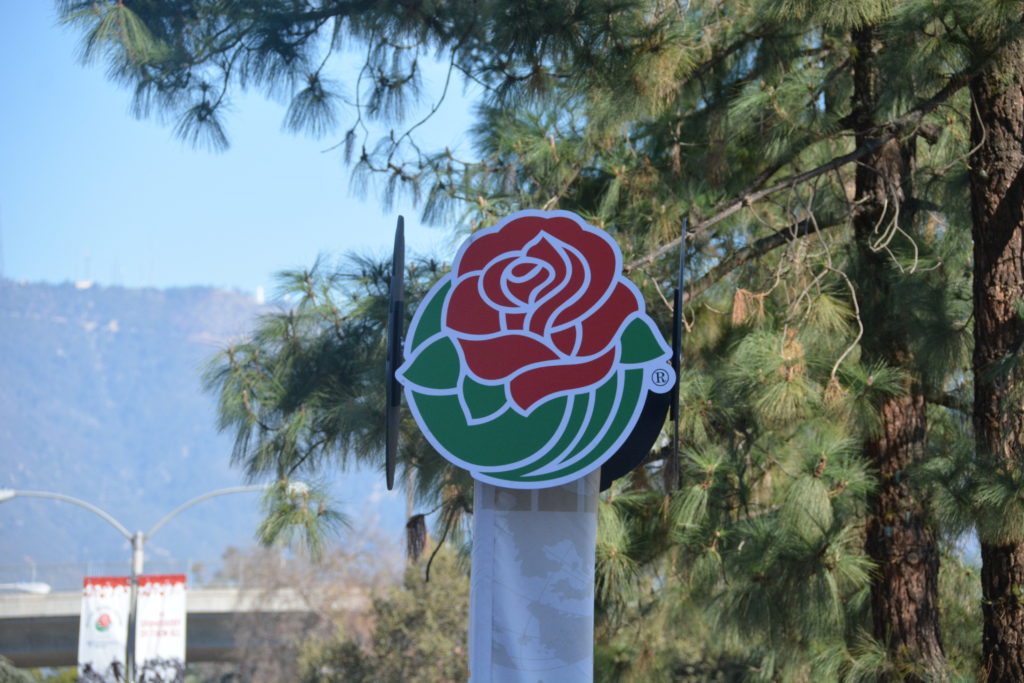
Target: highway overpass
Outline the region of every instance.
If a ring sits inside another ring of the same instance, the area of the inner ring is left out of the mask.
[[[214,588],[210,589],[189,589],[187,593],[186,661],[193,662],[228,661],[237,659],[236,633],[239,619],[247,615],[258,615],[261,621],[276,620],[289,627],[291,633],[301,633],[319,618],[300,593],[293,589],[260,589]],[[81,597],[81,591],[66,591],[44,595],[0,594],[0,654],[19,667],[55,667],[76,665]],[[366,612],[370,605],[369,596],[352,591],[330,605],[316,605],[320,613]]]

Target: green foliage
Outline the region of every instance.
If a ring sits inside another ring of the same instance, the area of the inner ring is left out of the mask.
[[[29,683],[34,679],[29,674],[20,670],[12,665],[6,658],[0,657],[0,682],[5,683]]]
[[[447,550],[439,553],[434,559],[430,582],[424,581],[421,564],[410,564],[403,584],[374,599],[371,617],[373,621],[372,631],[365,640],[343,633],[337,640],[307,644],[301,663],[300,680],[306,683],[359,682],[421,682],[461,681],[467,679],[466,656],[466,623],[468,616],[469,582],[453,551]]]
[[[325,537],[337,532],[341,526],[349,527],[347,518],[341,513],[331,508],[326,496],[322,491],[312,490],[305,485],[300,486],[289,482],[278,482],[269,487],[264,499],[264,518],[257,530],[257,537],[265,544],[269,545],[301,534],[303,548],[307,549],[314,558],[319,558],[322,553]]]
[[[823,2],[816,2],[805,0],[779,0],[769,4],[771,13],[779,19],[798,19],[824,25],[830,28],[857,28],[863,25],[879,23],[886,18],[895,3],[888,0],[871,0],[860,2],[844,2],[840,0],[834,0]]]
[[[950,553],[943,555],[939,589],[942,602],[942,630],[951,672],[954,677],[964,680],[977,680],[983,659],[981,649],[982,621],[982,600],[980,576],[980,567],[967,564],[954,554]]]
[[[390,263],[351,256],[335,267],[319,260],[310,270],[281,272],[278,309],[261,317],[250,336],[218,353],[209,363],[204,378],[207,389],[218,396],[219,428],[234,432],[233,460],[251,480],[271,478],[275,482],[264,501],[265,518],[257,532],[262,542],[299,541],[316,554],[326,538],[346,526],[347,520],[318,486],[296,492],[293,480],[315,483],[327,472],[359,463],[383,469],[384,396],[383,377]],[[468,475],[450,466],[430,448],[407,416],[402,426],[398,486],[411,488],[409,495],[437,513],[438,533],[461,537],[464,513],[470,509],[471,488]],[[419,302],[444,268],[431,259],[411,259],[406,270],[407,324]]]
[[[338,104],[341,96],[335,92],[339,86],[333,82],[314,73],[307,76],[307,86],[294,95],[286,113],[285,128],[293,132],[308,132],[312,137],[320,138],[334,130],[338,123]]]
[[[32,672],[33,677],[32,681],[46,681],[49,683],[75,683],[78,679],[77,667],[63,667],[55,671],[51,669],[41,672],[37,670]]]
[[[130,8],[120,3],[78,3],[68,1],[59,4],[64,22],[83,30],[85,34],[81,42],[80,59],[87,63],[104,58],[113,63],[122,57],[129,63],[137,64],[160,60],[169,57],[165,45],[153,36],[142,19]]]
[[[332,458],[372,461],[381,451],[380,435],[383,427],[383,386],[379,376],[384,352],[388,278],[387,264],[353,258],[336,270],[319,261],[310,270],[281,273],[280,300],[291,305],[264,316],[249,339],[227,348],[212,360],[204,378],[209,389],[219,396],[220,427],[236,431],[234,458],[251,477],[270,476],[282,479],[318,472]],[[439,265],[432,262],[415,262],[409,266],[411,301],[415,304],[423,287],[437,277]]]

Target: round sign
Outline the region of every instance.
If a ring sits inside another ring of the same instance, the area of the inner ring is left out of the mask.
[[[612,237],[570,212],[521,211],[472,236],[460,247],[451,272],[434,286],[417,309],[405,341],[405,361],[398,373],[412,412],[428,441],[448,460],[470,471],[477,480],[512,488],[544,488],[575,480],[601,466],[626,440],[640,417],[648,392],[664,393],[675,385],[669,349],[646,312],[639,290],[621,274],[622,256]]]

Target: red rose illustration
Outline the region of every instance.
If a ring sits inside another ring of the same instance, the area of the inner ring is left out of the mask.
[[[621,265],[616,246],[605,233],[566,216],[520,215],[516,218],[471,240],[458,256],[453,269],[453,286],[445,305],[444,322],[463,355],[467,369],[479,381],[489,384],[507,384],[512,402],[524,413],[545,399],[594,387],[606,379],[615,368],[621,332],[626,322],[644,308],[637,292],[620,274]]]

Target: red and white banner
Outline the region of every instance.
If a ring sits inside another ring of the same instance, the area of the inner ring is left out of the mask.
[[[98,683],[123,681],[125,676],[125,661],[127,649],[130,596],[130,581],[128,577],[85,577],[83,585],[83,595],[80,620],[78,651],[78,671],[80,680]]]
[[[158,681],[162,683],[179,682],[184,680],[186,637],[186,597],[185,574],[139,576],[137,611],[136,616],[135,662],[137,680],[141,683]]]

